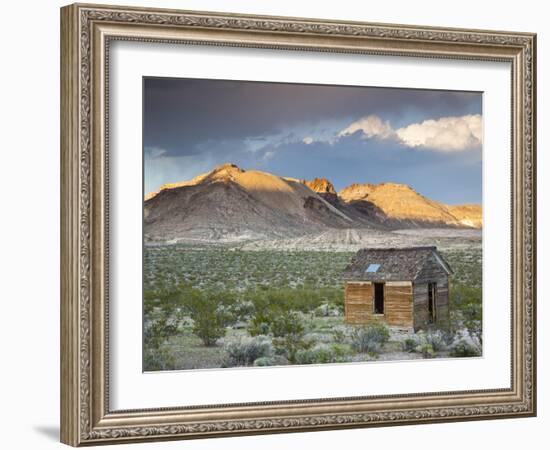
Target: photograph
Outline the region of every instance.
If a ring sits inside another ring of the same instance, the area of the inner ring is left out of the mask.
[[[40,323],[56,324],[60,358],[37,352],[55,366],[59,398],[59,440],[71,447],[218,438],[250,439],[253,447],[270,448],[270,434],[322,435],[320,447],[335,446],[332,431],[360,433],[381,446],[399,430],[404,445],[439,445],[445,439],[463,450],[500,437],[501,446],[521,447],[537,426],[537,344],[540,338],[537,272],[537,158],[537,90],[541,21],[518,7],[511,23],[485,5],[425,15],[427,9],[402,1],[399,8],[382,4],[384,11],[334,4],[326,12],[294,2],[271,10],[256,3],[256,9],[183,5],[65,5],[51,21],[58,34],[50,32],[60,63],[55,71],[45,71],[59,88],[59,115],[47,113],[35,133],[18,132],[12,148],[20,148],[23,136],[40,136],[37,157],[45,157],[43,137],[54,130],[59,141],[59,170],[33,162],[40,173],[59,174],[57,216],[59,223],[59,308],[47,307],[56,319],[40,313]],[[20,182],[30,160],[26,151],[20,165],[8,164],[18,189],[56,186],[50,183]],[[40,365],[18,346],[32,375]],[[443,437],[429,440],[415,433],[423,427]],[[41,81],[34,63],[25,87]],[[37,274],[50,283],[52,260]],[[451,427],[469,442],[447,438]],[[527,424],[510,431],[520,417]],[[22,239],[10,239],[20,252]]]
[[[483,217],[483,92],[187,78],[143,77],[143,319],[143,372],[323,364],[367,363],[445,358],[478,358],[483,356],[482,253]]]

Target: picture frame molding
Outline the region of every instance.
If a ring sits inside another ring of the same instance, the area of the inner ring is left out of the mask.
[[[535,416],[536,412],[536,159],[536,35],[529,33],[443,28],[204,12],[75,4],[61,8],[61,441],[74,446],[149,440],[194,438],[409,424]],[[111,411],[109,407],[109,301],[108,230],[109,224],[108,85],[109,44],[114,40],[121,40],[363,54],[509,62],[512,69],[512,149],[512,324],[511,387],[506,389],[288,401],[124,411]]]

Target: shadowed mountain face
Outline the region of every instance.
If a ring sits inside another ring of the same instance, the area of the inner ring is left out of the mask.
[[[301,181],[252,170],[245,171],[232,164],[224,164],[189,181],[162,186],[158,192],[150,193],[145,197],[144,212],[144,229],[146,240],[154,241],[219,242],[246,241],[268,239],[285,239],[319,233],[333,229],[383,229],[436,226],[453,227],[472,227],[481,226],[481,208],[475,205],[466,205],[462,207],[450,207],[427,199],[405,185],[384,184],[380,185],[352,185],[337,194],[332,184],[326,179]]]
[[[321,197],[334,206],[340,209],[340,203],[335,189],[332,183],[325,178],[316,178],[312,180],[302,180],[302,183],[318,194]]]

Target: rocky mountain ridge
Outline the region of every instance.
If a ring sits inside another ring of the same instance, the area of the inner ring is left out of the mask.
[[[353,184],[337,193],[328,179],[298,180],[255,170],[244,170],[233,164],[223,164],[188,181],[164,185],[158,191],[145,196],[144,209],[144,232],[147,241],[225,242],[284,239],[301,237],[338,229],[389,230],[408,228],[480,228],[482,224],[480,205],[451,206],[426,198],[406,185],[392,183],[372,184]]]

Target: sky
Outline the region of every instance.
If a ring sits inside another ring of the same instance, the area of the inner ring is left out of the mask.
[[[144,193],[156,191],[162,184],[188,180],[221,164],[231,162],[246,170],[259,170],[282,176],[300,179],[326,178],[333,183],[337,191],[353,183],[373,183],[390,182],[407,184],[429,198],[450,204],[481,203],[482,193],[482,94],[478,92],[443,91],[353,86],[337,86],[220,80],[159,78],[144,78],[143,140],[144,162]]]

